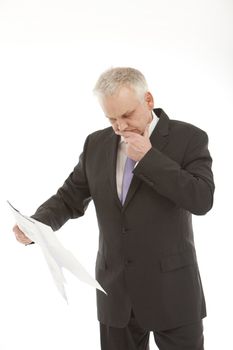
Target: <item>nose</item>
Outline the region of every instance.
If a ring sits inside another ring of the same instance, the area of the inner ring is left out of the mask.
[[[118,121],[117,125],[118,127],[119,132],[120,131],[124,131],[127,127],[127,123],[123,120],[119,121]]]

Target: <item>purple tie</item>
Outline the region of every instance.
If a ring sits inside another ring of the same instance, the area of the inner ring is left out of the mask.
[[[136,163],[137,162],[131,159],[132,158],[127,157],[125,164],[123,176],[122,186],[121,197],[121,201],[123,205],[125,200],[133,175],[133,173],[132,172]]]

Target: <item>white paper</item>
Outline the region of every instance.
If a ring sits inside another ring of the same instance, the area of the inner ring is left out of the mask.
[[[70,251],[63,247],[62,245],[56,237],[54,232],[51,227],[40,222],[34,219],[27,216],[23,215],[17,210],[8,202],[9,204],[18,226],[25,234],[27,237],[39,245],[43,253],[48,265],[50,271],[53,277],[55,283],[59,291],[68,303],[68,301],[65,290],[64,283],[66,283],[62,270],[62,268],[65,268],[75,275],[80,281],[84,282],[93,287],[98,289],[107,294],[97,281],[91,276]]]

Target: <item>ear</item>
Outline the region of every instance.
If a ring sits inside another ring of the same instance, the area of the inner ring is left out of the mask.
[[[152,95],[148,90],[145,94],[145,100],[146,104],[151,111],[154,107],[154,100]]]

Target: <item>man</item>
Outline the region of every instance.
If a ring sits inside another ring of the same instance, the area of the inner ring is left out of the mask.
[[[114,68],[105,72],[99,77],[94,90],[105,114],[112,126],[88,135],[78,163],[57,193],[40,206],[32,217],[51,226],[54,230],[58,230],[68,219],[83,216],[91,198],[94,201],[99,228],[99,246],[96,263],[96,277],[108,294],[106,295],[97,289],[97,305],[102,350],[149,350],[149,333],[153,331],[155,342],[160,350],[203,350],[203,329],[202,320],[206,315],[205,303],[195,250],[191,218],[192,214],[205,215],[213,206],[214,183],[211,169],[212,161],[208,148],[208,136],[204,131],[191,124],[170,119],[161,108],[154,108],[153,97],[141,72],[132,68]],[[14,231],[17,239],[25,244],[32,242],[15,226]]]

